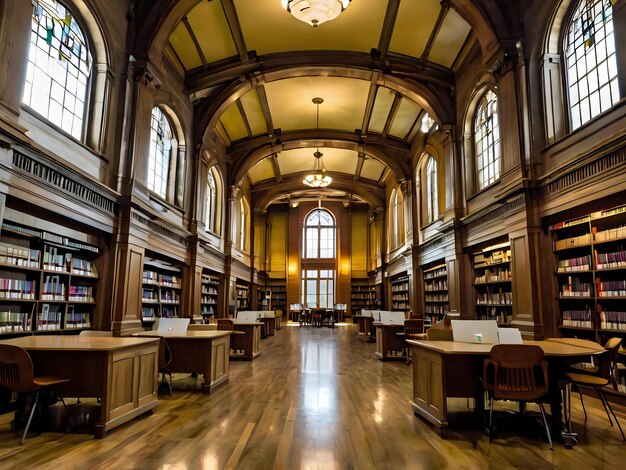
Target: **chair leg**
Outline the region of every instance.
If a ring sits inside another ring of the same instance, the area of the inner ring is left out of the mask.
[[[613,422],[612,421],[611,416],[607,407],[607,402],[603,392],[602,392],[601,388],[597,387],[596,389],[595,387],[596,392],[602,403],[606,414],[608,418],[610,425],[613,426]]]
[[[35,400],[33,405],[22,437],[19,445],[23,445],[33,418],[34,414],[39,402],[39,394],[38,390],[35,394]]]
[[[553,450],[553,446],[551,437],[550,428],[549,428],[543,403],[539,403],[539,405],[541,412],[543,420],[545,430],[548,441],[550,446],[550,450]]]
[[[578,386],[578,390],[584,414],[584,421],[586,424],[587,420],[587,414],[585,406],[581,389]]]
[[[623,440],[626,441],[626,437],[616,416],[610,404],[606,398],[603,391],[600,389],[598,389],[598,392],[613,416],[618,427],[621,433]]]
[[[494,403],[493,397],[490,397],[489,421],[488,430],[489,438],[489,442],[493,441],[492,440],[493,432],[492,422],[493,414],[493,401]]]

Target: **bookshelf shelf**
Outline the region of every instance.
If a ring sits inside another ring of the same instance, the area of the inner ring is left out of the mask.
[[[492,244],[473,254],[474,280],[474,287],[476,298],[475,306],[477,319],[495,320],[501,325],[511,324],[512,318],[512,306],[513,302],[512,290],[511,250],[508,242]]]
[[[378,302],[376,285],[370,285],[368,278],[351,278],[351,285],[350,311],[352,315],[359,315],[362,310],[371,310],[377,308]]]
[[[422,267],[422,274],[424,290],[424,317],[426,325],[432,325],[441,321],[449,309],[448,284],[447,268],[443,260],[440,260]]]
[[[626,300],[626,233],[626,205],[610,209],[591,213],[573,220],[561,222],[550,226],[553,242],[553,249],[557,266],[556,274],[559,309],[561,314],[559,326],[565,329],[572,329],[571,325],[584,328],[594,340],[603,342],[609,334],[626,334],[626,308],[623,301]]]
[[[261,289],[261,297],[260,299],[261,303],[260,308],[272,311],[279,311],[283,313],[286,312],[286,300],[287,296],[286,287],[286,281],[283,279],[271,279],[271,283],[267,286]]]
[[[201,309],[200,314],[203,320],[207,320],[218,315],[218,307],[220,296],[219,297],[220,287],[220,275],[205,268],[202,273],[201,280]]]
[[[98,247],[44,231],[34,229],[5,221],[0,234],[0,335],[7,334],[75,330],[92,327],[99,277],[96,265],[100,252]]]
[[[144,263],[144,269],[142,279],[142,322],[145,327],[149,328],[155,322],[157,318],[165,318],[178,317],[178,308],[180,304],[181,272],[177,267],[172,265],[167,262],[153,258],[148,258]]]
[[[249,286],[247,282],[238,279],[236,283],[236,305],[238,311],[243,310],[247,310],[249,307]]]
[[[405,274],[391,279],[391,290],[392,310],[397,311],[403,311],[407,317],[411,309],[410,305],[409,284],[409,277]]]

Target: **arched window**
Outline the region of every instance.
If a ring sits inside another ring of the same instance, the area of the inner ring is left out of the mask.
[[[399,210],[398,191],[395,189],[393,189],[390,199],[389,222],[389,235],[390,249],[393,249],[397,247],[399,243]]]
[[[92,62],[92,57],[83,31],[70,11],[62,4],[54,0],[37,0],[33,8],[31,38],[23,99],[23,103],[52,123],[78,140],[82,140]]]
[[[427,218],[429,223],[434,221],[438,216],[438,205],[437,182],[437,163],[433,156],[429,156],[426,168],[426,189],[427,211]]]
[[[499,131],[497,109],[497,95],[489,89],[482,97],[474,118],[474,137],[475,147],[476,169],[478,189],[480,190],[495,182],[500,177],[500,156]]]
[[[151,134],[149,155],[148,176],[148,189],[164,199],[167,198],[170,169],[170,163],[172,155],[172,144],[174,140],[172,128],[167,118],[160,108],[156,107],[152,109],[151,128]]]
[[[329,211],[320,208],[311,211],[305,220],[304,229],[304,258],[336,258],[336,228],[334,219],[332,215]]]
[[[212,169],[208,170],[207,184],[206,207],[206,230],[214,232],[216,231],[217,197],[217,187],[214,174]]]
[[[564,45],[570,113],[572,130],[576,129],[613,105],[619,100],[618,77],[613,28],[612,6],[609,0],[582,0],[578,5],[572,17]]]

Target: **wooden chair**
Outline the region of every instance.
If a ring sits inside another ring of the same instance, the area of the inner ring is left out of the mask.
[[[404,321],[404,332],[405,340],[416,340],[420,339],[422,340],[427,338],[426,334],[424,334],[424,319],[408,319]],[[406,361],[408,365],[410,362],[410,354],[411,346],[407,343],[405,343],[405,347]]]
[[[566,376],[570,381],[567,391],[568,397],[571,393],[571,386],[575,385],[578,389],[585,418],[585,424],[587,420],[587,415],[581,389],[586,387],[595,390],[603,405],[611,426],[614,426],[611,417],[612,414],[622,435],[623,440],[626,441],[626,437],[614,412],[603,391],[603,387],[612,383],[612,357],[616,356],[619,346],[619,342],[615,351],[607,350],[594,357],[597,361],[597,372],[592,374],[572,372],[566,372]],[[568,409],[567,416],[569,421],[570,414]],[[570,402],[569,397],[566,402]],[[568,421],[568,428],[570,427]]]
[[[514,400],[522,403],[535,402],[539,405],[547,438],[552,451],[552,442],[549,428],[542,399],[548,392],[548,363],[544,359],[544,352],[540,347],[532,345],[504,344],[493,346],[490,352],[490,358],[484,360],[483,377],[483,385],[490,398],[488,434],[491,442],[493,434],[493,400]]]
[[[427,337],[427,340],[432,341],[453,341],[453,333],[451,329],[437,328],[433,328],[429,328],[426,333]]]
[[[58,395],[58,389],[61,384],[69,382],[71,380],[59,378],[44,376],[35,377],[33,363],[27,351],[17,346],[12,345],[0,344],[0,387],[18,393],[35,393],[35,398],[31,410],[20,444],[24,443],[26,437],[34,415],[39,403],[40,391],[47,389],[56,389]],[[65,402],[61,396],[65,408]]]

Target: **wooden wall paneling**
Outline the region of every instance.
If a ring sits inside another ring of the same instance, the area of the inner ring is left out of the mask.
[[[297,303],[301,303],[300,280],[300,242],[302,227],[300,212],[300,206],[295,208],[290,207],[288,214],[287,231],[288,229],[287,242],[287,275],[286,279],[287,283],[287,304]]]
[[[145,250],[141,247],[127,243],[115,243],[113,251],[116,262],[114,275],[113,302],[114,303],[112,328],[114,335],[119,336],[127,335],[141,330],[141,308],[143,267]]]
[[[339,242],[337,253],[337,282],[335,303],[341,303],[350,304],[351,296],[351,280],[352,276],[351,253],[352,226],[351,221],[351,212],[349,208],[342,207],[338,209],[339,211],[339,216],[337,219],[337,227]]]
[[[0,69],[0,105],[4,105],[17,115],[19,113],[22,100],[26,71],[28,52],[30,45],[32,6],[30,2],[1,1],[0,6],[0,61],[3,65]]]

